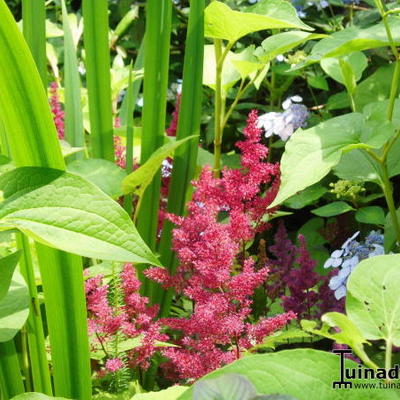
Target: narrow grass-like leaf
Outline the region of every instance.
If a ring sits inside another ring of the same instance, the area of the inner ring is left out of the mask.
[[[0,189],[3,190],[5,200],[0,207],[0,224],[19,229],[42,243],[67,251],[88,257],[126,262],[141,262],[159,265],[158,261],[139,236],[129,217],[123,209],[93,184],[76,175],[53,169],[33,167],[23,167],[11,171],[0,176]]]
[[[78,61],[72,33],[69,23],[67,10],[65,4],[65,0],[62,0],[62,12],[64,35],[64,96],[65,118],[65,135],[68,142],[74,147],[84,147],[84,138],[83,117],[81,99],[81,85],[78,68]],[[73,157],[76,159],[83,159],[83,152],[77,152]]]
[[[93,158],[103,158],[110,161],[114,161],[113,130],[110,73],[110,61],[108,31],[108,0],[83,0],[84,35],[85,59],[87,73],[86,76],[89,101],[91,136],[91,148]]]
[[[46,18],[45,4],[45,0],[22,0],[22,8],[23,32],[25,39],[28,44],[40,75],[43,83],[46,87],[47,79],[47,69],[46,46],[46,26],[45,22]]]
[[[42,321],[42,317],[36,284],[29,240],[26,236],[20,233],[17,237],[18,248],[22,249],[22,255],[19,262],[20,271],[28,285],[29,295],[31,300],[29,314],[26,326],[29,351],[29,356],[33,386],[34,390],[40,392],[52,395],[52,387],[45,343]]]
[[[2,400],[8,400],[17,395],[24,392],[25,388],[24,389],[23,379],[21,373],[18,356],[15,345],[13,340],[4,343],[0,343],[0,387],[2,396]]]
[[[190,135],[199,135],[202,103],[202,86],[204,46],[204,0],[192,0],[190,4],[190,10],[185,51],[182,94],[177,133],[177,140],[181,140]],[[198,138],[194,138],[184,144],[175,151],[173,166],[169,189],[168,212],[178,215],[184,215],[185,205],[188,193],[195,171],[198,149]],[[171,244],[172,224],[166,220],[163,227],[161,240],[159,249],[162,261],[173,274],[176,264]],[[167,296],[161,301],[157,293],[156,301],[159,300],[161,305],[161,313],[164,317],[168,315],[172,294],[170,290]],[[162,295],[161,288],[157,292]]]
[[[5,127],[12,157],[16,166],[35,165],[63,169],[64,164],[46,93],[28,48],[4,0],[0,0],[0,83],[2,93],[0,100],[0,116]],[[48,326],[51,346],[55,394],[62,396],[86,400],[91,398],[91,382],[85,301],[83,286],[82,263],[79,257],[48,248],[37,243],[37,253],[41,273],[46,306]]]
[[[145,70],[144,81],[144,102],[142,122],[143,129],[142,133],[141,164],[145,163],[158,148],[163,145],[166,115],[166,99],[168,80],[168,73],[171,27],[172,2],[168,0],[147,0],[146,5],[146,24],[144,66]],[[147,187],[142,199],[142,204],[138,217],[138,229],[142,237],[153,251],[156,245],[156,235],[158,223],[158,215],[160,192],[160,173],[154,177],[152,184]],[[147,282],[139,270],[139,276],[142,282],[142,292],[147,293]]]
[[[122,184],[122,187],[124,194],[136,193],[140,197],[146,189],[151,183],[155,175],[160,168],[164,159],[172,155],[172,153],[190,139],[194,139],[198,135],[194,135],[180,140],[175,140],[168,143],[157,149],[145,163],[125,178]]]
[[[113,33],[110,44],[110,47],[114,47],[116,43],[123,34],[127,31],[135,19],[137,19],[139,15],[139,7],[140,6],[136,5],[129,9],[128,11],[120,21],[116,27]]]

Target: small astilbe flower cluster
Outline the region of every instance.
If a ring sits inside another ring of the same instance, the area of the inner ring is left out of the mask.
[[[261,131],[256,125],[258,112],[252,111],[249,116],[247,126],[244,131],[245,140],[237,143],[242,153],[240,169],[224,169],[221,178],[214,178],[210,167],[204,167],[198,181],[193,183],[196,189],[192,200],[188,205],[188,217],[167,216],[177,227],[173,232],[173,247],[177,254],[180,263],[174,276],[159,268],[150,268],[146,273],[148,277],[160,283],[165,287],[173,287],[177,294],[184,295],[193,302],[193,314],[188,318],[166,318],[162,322],[177,334],[176,344],[180,347],[163,349],[162,353],[170,360],[163,366],[171,379],[190,381],[238,358],[244,350],[262,341],[264,337],[281,328],[296,315],[292,311],[270,318],[263,318],[253,324],[248,321],[251,312],[252,296],[256,288],[265,282],[268,272],[265,266],[256,269],[254,259],[242,255],[243,245],[265,227],[262,218],[275,196],[279,186],[279,165],[263,162],[269,150],[260,143]],[[220,221],[221,213],[228,216],[227,221]],[[262,194],[264,186],[270,187]]]
[[[59,84],[55,81],[50,84],[50,101],[51,111],[53,115],[54,122],[56,127],[59,139],[64,139],[65,134],[64,131],[64,113],[59,99],[58,90]]]
[[[280,298],[283,306],[286,311],[291,310],[297,314],[298,319],[307,318],[316,318],[328,311],[340,311],[339,306],[333,297],[328,285],[330,276],[321,276],[315,271],[316,261],[312,260],[306,246],[306,241],[303,235],[298,235],[299,247],[292,243],[288,236],[283,223],[281,223],[275,235],[275,244],[269,247],[269,249],[276,259],[272,261],[270,266],[272,279],[268,283],[270,292],[274,294],[276,298]]]
[[[148,368],[150,359],[156,351],[155,342],[159,340],[166,340],[167,336],[160,333],[161,325],[155,318],[158,312],[158,306],[148,306],[148,298],[139,295],[140,283],[136,277],[133,266],[129,264],[125,264],[118,278],[118,288],[111,288],[109,284],[104,284],[102,275],[87,279],[85,285],[87,305],[89,315],[88,324],[93,349],[113,347],[113,340],[116,335],[122,335],[128,339],[141,337],[141,345],[127,352],[124,357],[127,361],[127,366],[120,357],[110,357],[106,360],[104,373],[110,372],[114,373],[124,367],[134,367],[138,366],[144,369]],[[111,302],[110,295],[117,289],[122,293],[121,306],[117,306]]]

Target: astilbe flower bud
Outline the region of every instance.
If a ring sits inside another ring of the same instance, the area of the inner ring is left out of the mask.
[[[64,112],[61,105],[59,98],[58,91],[59,84],[55,81],[50,84],[50,101],[51,111],[53,115],[54,122],[56,127],[59,139],[64,139],[65,134],[64,131]]]
[[[292,312],[266,319],[262,319],[254,324],[248,323],[254,290],[266,280],[268,269],[262,266],[258,268],[252,258],[238,258],[245,242],[252,239],[256,233],[266,228],[262,220],[269,206],[275,197],[279,186],[279,165],[264,162],[269,150],[260,143],[261,131],[257,126],[257,111],[251,111],[244,131],[245,140],[237,143],[237,147],[241,150],[241,169],[224,168],[221,178],[215,178],[210,167],[204,167],[197,182],[193,182],[195,189],[192,200],[188,203],[188,215],[184,217],[168,215],[169,219],[178,226],[173,230],[173,247],[180,262],[176,274],[171,277],[164,269],[152,268],[146,271],[146,275],[166,287],[173,287],[177,294],[185,296],[193,302],[193,314],[188,318],[167,318],[162,320],[164,324],[177,334],[176,343],[179,347],[163,349],[162,353],[170,360],[163,366],[170,379],[190,381],[238,358],[244,350],[261,341],[265,336],[282,327],[296,315]],[[219,217],[222,211],[230,216],[226,222],[220,222]],[[264,187],[269,187],[263,194]]]

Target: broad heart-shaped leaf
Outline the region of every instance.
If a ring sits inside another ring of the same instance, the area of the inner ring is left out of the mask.
[[[270,207],[276,206],[298,192],[319,181],[339,162],[343,152],[359,148],[380,148],[391,135],[394,131],[387,129],[378,129],[379,124],[374,121],[367,121],[363,115],[358,113],[352,113],[333,118],[306,130],[299,129],[292,136],[287,143],[281,162],[281,171],[282,177],[281,186],[277,196]]]
[[[334,33],[318,42],[313,48],[308,58],[296,67],[297,68],[322,60],[323,58],[343,56],[356,51],[360,51],[389,45],[389,41],[386,32],[384,24],[382,22],[365,29],[361,29],[354,27],[349,27]],[[391,16],[388,19],[393,38],[396,44],[400,44],[400,18],[396,16]]]
[[[400,255],[383,255],[369,258],[360,262],[350,276],[347,284],[346,309],[346,313],[367,339],[373,340],[384,339],[399,347],[400,343],[400,298],[399,293],[400,271]]]
[[[129,217],[123,209],[93,184],[76,175],[71,174],[58,170],[35,167],[22,167],[9,172],[0,177],[0,188],[4,193],[5,200],[0,206],[0,224],[4,227],[13,227],[19,229],[36,240],[50,246],[69,252],[92,258],[102,259],[125,262],[136,262],[160,265],[158,260],[143,241]]]
[[[203,380],[196,383],[193,388],[193,400],[212,400],[216,399],[225,400],[251,400],[258,394],[254,386],[248,379],[241,375],[237,374],[225,374],[216,378]]]
[[[298,17],[295,8],[287,2],[283,0],[269,0],[267,1],[261,1],[257,7],[251,8],[251,12],[241,12],[232,10],[230,7],[221,2],[217,1],[212,2],[205,10],[205,36],[207,37],[227,40],[232,44],[242,37],[246,35],[260,30],[290,28],[309,30],[314,30],[302,22]]]
[[[397,399],[398,395],[395,390],[374,390],[361,388],[341,390],[332,390],[332,383],[340,378],[339,356],[331,353],[310,349],[297,349],[295,350],[286,350],[274,353],[254,355],[242,358],[201,378],[198,382],[208,379],[213,379],[224,374],[231,373],[243,375],[254,385],[258,393],[267,395],[279,393],[292,396],[299,400],[327,399],[332,400],[363,400],[367,398],[372,400]],[[193,392],[193,386],[177,399],[179,400],[192,400]],[[345,359],[346,367],[358,367],[354,361]],[[367,381],[353,380],[357,383]],[[379,382],[371,380],[370,382]]]
[[[261,47],[258,47],[255,52],[255,56],[262,62],[267,62],[273,60],[277,55],[283,54],[304,43],[309,40],[313,40],[325,37],[327,36],[323,34],[315,34],[307,32],[301,31],[289,31],[287,32],[279,33],[271,36],[266,39],[262,42]]]
[[[354,210],[354,208],[352,207],[347,203],[343,201],[335,201],[323,206],[316,209],[311,210],[312,213],[318,216],[323,217],[330,217],[338,215]]]
[[[14,271],[19,259],[21,254],[21,250],[11,254],[7,256],[0,259],[0,302],[6,295],[9,288]]]
[[[368,64],[366,56],[361,52],[355,52],[350,54],[343,57],[343,61],[347,63],[350,67],[350,69],[354,77],[355,81],[360,80],[363,72]],[[321,62],[321,66],[324,71],[333,79],[338,82],[347,86],[345,77],[343,76],[343,72],[338,58],[324,58]]]
[[[56,397],[48,396],[44,394],[40,393],[26,392],[28,393],[23,393],[16,396],[11,399],[12,400],[71,400],[63,397]]]
[[[157,149],[145,163],[129,175],[123,180],[122,187],[123,193],[126,194],[135,193],[141,196],[147,187],[152,181],[154,176],[160,168],[163,161],[174,152],[174,150],[187,141],[192,139],[198,135],[192,135],[180,140],[175,140],[168,143]]]
[[[241,62],[250,62],[252,68],[250,72],[253,72],[263,66],[262,64],[258,64],[254,62],[256,59],[253,54],[255,48],[254,46],[250,46],[239,53],[228,52],[225,59],[222,70],[222,89],[226,92],[240,79],[243,72],[239,66]],[[214,45],[205,45],[204,50],[203,84],[208,86],[214,90],[216,85],[216,62]]]
[[[122,195],[121,183],[126,176],[126,172],[114,163],[110,161],[102,159],[87,159],[85,160],[75,160],[67,165],[67,171],[79,175],[96,185],[108,195],[113,198],[117,198]]]
[[[131,400],[176,400],[184,393],[188,390],[188,387],[180,386],[172,386],[167,389],[156,392],[152,392],[140,394],[137,394],[132,397]]]
[[[30,298],[28,289],[23,278],[16,270],[13,275],[9,291],[6,295],[0,302],[0,342],[5,342],[11,340],[23,326],[28,318]]]

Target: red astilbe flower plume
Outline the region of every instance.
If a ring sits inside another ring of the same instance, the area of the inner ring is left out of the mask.
[[[158,312],[158,306],[148,306],[148,298],[139,295],[140,281],[136,278],[133,266],[129,264],[125,264],[118,278],[119,282],[117,289],[122,295],[122,302],[118,306],[110,303],[110,297],[116,288],[110,291],[110,286],[103,283],[103,275],[87,279],[85,283],[87,306],[89,316],[88,320],[89,332],[91,336],[91,344],[94,349],[102,348],[113,341],[116,335],[122,335],[127,338],[141,337],[141,345],[127,352],[127,364],[131,367],[139,366],[144,369],[148,369],[150,359],[157,349],[155,342],[159,340],[165,341],[167,336],[161,333],[161,322],[154,320]],[[119,359],[108,359],[105,366],[106,371],[113,372],[124,365]]]
[[[61,105],[59,98],[58,91],[59,86],[57,82],[52,82],[50,85],[50,101],[51,111],[53,115],[54,123],[55,123],[59,139],[64,139],[65,134],[64,133],[64,112]]]
[[[146,271],[148,277],[160,283],[165,287],[173,287],[177,294],[185,296],[193,302],[193,314],[188,318],[165,318],[163,323],[177,334],[176,343],[179,347],[163,349],[162,353],[170,360],[163,366],[171,379],[190,381],[238,358],[244,350],[252,346],[274,331],[283,327],[295,315],[292,311],[273,318],[264,318],[254,324],[247,322],[251,312],[252,296],[256,288],[265,282],[268,272],[266,267],[257,268],[253,259],[242,255],[243,244],[253,238],[255,234],[266,227],[261,221],[276,194],[279,186],[279,165],[264,162],[269,150],[261,143],[261,130],[257,128],[257,111],[251,111],[244,132],[246,140],[236,143],[242,154],[241,168],[235,170],[225,167],[221,178],[214,178],[210,167],[204,167],[198,181],[193,182],[195,189],[192,200],[188,205],[188,214],[185,218],[168,214],[168,218],[178,227],[173,231],[173,247],[180,262],[176,274],[171,277],[164,269],[152,268]],[[221,213],[227,213],[227,221],[220,222]]]

